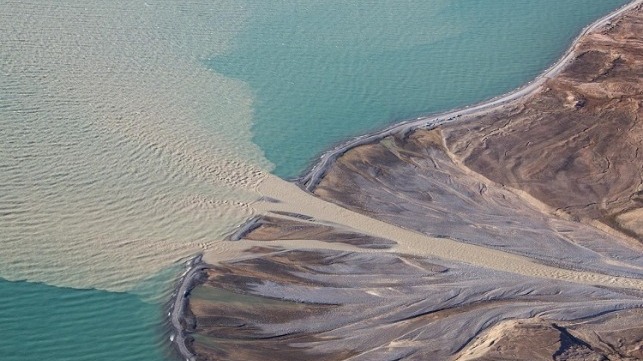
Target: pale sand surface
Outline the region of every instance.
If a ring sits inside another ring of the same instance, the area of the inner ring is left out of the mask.
[[[643,280],[609,276],[590,272],[580,272],[557,268],[536,263],[525,257],[514,255],[504,252],[442,238],[434,238],[365,216],[320,199],[305,192],[295,185],[270,175],[259,185],[259,191],[265,196],[278,200],[280,202],[258,202],[253,206],[259,211],[265,213],[276,211],[297,213],[312,217],[318,221],[335,223],[366,234],[390,239],[398,243],[390,252],[427,257],[436,257],[447,260],[464,262],[476,266],[528,276],[561,280],[578,283],[604,286],[643,289]],[[218,250],[205,253],[203,260],[208,263],[215,263],[224,259],[232,259],[239,255],[240,249],[250,246],[243,241],[236,244],[237,251],[227,254]],[[313,249],[318,247],[326,249],[347,249],[345,245],[321,243],[316,246],[303,245],[293,240],[278,242],[285,246],[294,246],[298,249]]]

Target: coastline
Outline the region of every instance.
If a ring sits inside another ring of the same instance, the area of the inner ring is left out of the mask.
[[[171,306],[170,312],[168,313],[169,325],[171,331],[170,341],[177,353],[188,361],[193,361],[196,357],[187,346],[186,331],[186,327],[184,327],[186,316],[185,310],[188,302],[188,296],[190,292],[196,285],[201,271],[208,267],[207,263],[202,262],[202,255],[198,254],[187,262],[187,269],[183,276],[181,276],[177,282],[177,287],[170,302]]]
[[[547,80],[559,74],[575,56],[575,48],[579,41],[587,34],[603,26],[608,25],[611,21],[626,12],[642,4],[643,0],[634,0],[592,23],[585,27],[573,41],[561,58],[536,78],[513,91],[486,101],[441,113],[418,118],[401,122],[376,132],[355,137],[333,148],[321,155],[316,163],[301,177],[293,182],[308,193],[312,193],[326,173],[339,157],[351,149],[363,145],[375,142],[392,135],[408,133],[418,129],[431,129],[443,124],[454,122],[464,122],[475,116],[501,109],[507,105],[525,98],[537,92]],[[187,316],[186,311],[190,290],[198,284],[201,271],[208,268],[209,264],[204,262],[201,255],[197,255],[188,264],[188,269],[184,275],[179,281],[172,303],[172,309],[168,315],[172,329],[173,338],[172,343],[177,352],[186,360],[195,360],[196,356],[187,345],[185,322]],[[229,239],[237,240],[253,230],[258,219],[253,217],[235,230]]]
[[[394,124],[379,131],[358,136],[338,145],[321,155],[318,160],[302,177],[298,178],[295,182],[308,192],[312,192],[331,165],[343,154],[349,150],[358,146],[378,141],[386,137],[396,134],[405,134],[417,129],[431,129],[444,124],[456,121],[466,121],[470,117],[497,110],[509,104],[534,94],[549,79],[559,74],[573,58],[576,45],[586,34],[607,24],[613,19],[643,3],[643,0],[634,0],[590,24],[584,28],[571,43],[566,52],[551,66],[533,80],[510,92],[473,105],[469,105],[444,112],[404,121]]]

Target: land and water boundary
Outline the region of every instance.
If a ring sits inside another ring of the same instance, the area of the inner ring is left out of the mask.
[[[610,26],[612,22],[616,21],[630,10],[638,9],[639,12],[643,1],[637,0],[598,20],[584,29],[560,60],[533,81],[518,89],[510,93],[473,106],[463,108],[448,112],[400,123],[375,133],[358,137],[334,148],[321,156],[319,160],[297,183],[301,188],[308,192],[313,193],[319,198],[338,203],[342,206],[349,208],[366,215],[382,219],[387,222],[397,224],[402,223],[401,226],[408,229],[414,229],[417,231],[435,236],[439,236],[438,230],[433,229],[429,230],[421,229],[417,229],[418,225],[413,222],[406,224],[398,218],[391,216],[392,211],[385,214],[380,214],[378,209],[374,210],[362,200],[357,200],[353,198],[338,195],[341,193],[345,194],[349,193],[354,196],[358,195],[360,189],[369,190],[374,188],[366,183],[379,177],[370,174],[362,168],[354,166],[356,158],[362,157],[365,159],[375,159],[385,151],[397,154],[403,154],[399,158],[401,159],[416,149],[422,147],[440,150],[446,155],[446,158],[441,158],[437,153],[431,155],[433,164],[440,163],[443,168],[447,166],[447,161],[453,161],[459,168],[454,167],[451,172],[451,176],[456,179],[463,179],[475,173],[477,177],[478,187],[481,182],[485,184],[484,188],[479,188],[480,196],[496,191],[504,199],[510,199],[509,203],[515,201],[511,197],[515,196],[516,192],[522,189],[518,183],[513,183],[509,180],[500,180],[494,179],[495,174],[485,174],[478,169],[485,166],[479,164],[475,164],[476,159],[471,160],[471,152],[466,154],[468,147],[475,148],[470,139],[465,145],[460,146],[456,140],[456,136],[462,136],[463,129],[476,126],[471,124],[471,120],[482,118],[484,126],[498,120],[491,115],[499,110],[504,110],[516,115],[518,111],[512,104],[519,103],[526,98],[540,91],[551,80],[559,76],[570,66],[571,62],[580,56],[578,52],[577,45],[589,34]],[[194,330],[194,326],[192,321],[194,317],[188,307],[190,293],[196,284],[203,282],[208,282],[208,271],[211,277],[217,273],[221,274],[226,270],[233,270],[239,274],[243,271],[234,268],[234,264],[219,265],[215,265],[210,262],[204,261],[199,257],[190,263],[188,271],[179,283],[169,316],[172,327],[173,341],[180,355],[187,360],[206,359],[210,359],[197,356],[192,343],[194,340],[191,334]],[[371,259],[365,260],[359,257],[353,255],[347,256],[353,265],[359,265],[363,263],[364,267],[373,269],[373,275],[391,274],[392,268],[380,268],[383,266],[375,266],[373,262],[380,264],[385,260],[384,264],[403,264],[407,265],[412,264],[417,268],[422,269],[422,275],[426,275],[426,271],[433,277],[439,278],[442,273],[447,269],[464,274],[476,273],[488,275],[488,271],[477,269],[474,272],[465,266],[455,264],[450,261],[444,261],[433,259],[431,264],[427,266],[428,263],[399,254],[390,254],[378,253],[379,260]],[[452,354],[462,351],[466,344],[472,348],[470,354],[475,356],[480,349],[489,351],[489,347],[485,348],[485,337],[493,341],[492,344],[499,340],[490,336],[490,333],[482,333],[483,331],[492,333],[494,332],[502,334],[501,330],[534,329],[544,332],[549,337],[568,337],[572,342],[575,336],[569,334],[565,326],[552,326],[545,323],[532,322],[518,323],[504,320],[488,319],[488,322],[497,324],[497,327],[490,331],[485,326],[481,325],[473,332],[471,337],[481,337],[478,344],[469,345],[471,339],[462,340],[457,348]],[[637,320],[641,316],[635,311],[631,311],[642,307],[640,290],[636,290],[637,287],[627,290],[624,294],[618,293],[621,291],[610,290],[608,285],[608,288],[604,288],[605,293],[600,295],[601,310],[593,309],[594,312],[598,312],[613,313],[615,309],[626,310],[624,314],[619,313],[620,318]],[[637,211],[627,208],[616,213],[610,216],[612,221],[595,218],[605,222],[598,224],[593,222],[591,225],[600,229],[602,224],[606,224],[613,227],[607,230],[603,227],[603,231],[615,236],[609,241],[615,244],[636,242],[639,237],[636,228],[636,224],[633,226],[625,220],[620,223],[618,223],[621,216],[626,216],[634,211],[635,224],[636,220]],[[262,225],[269,224],[275,229],[284,229],[283,225],[284,219],[288,219],[291,223],[288,229],[295,229],[300,230],[305,226],[298,217],[299,213],[294,213],[290,214],[281,214],[281,218],[276,220],[274,226],[264,219],[261,223],[255,219],[240,228],[241,232],[235,232],[234,239],[258,239],[262,236],[255,231]],[[584,243],[578,249],[562,249],[568,245],[564,245],[556,244],[547,245],[553,253],[559,252],[565,258],[569,252],[587,252],[586,256],[587,264],[578,263],[573,266],[580,271],[599,271],[600,267],[605,266],[602,262],[604,255],[600,254],[593,245]],[[605,267],[610,269],[611,274],[620,275],[625,274],[629,277],[637,278],[642,277],[640,271],[643,267],[639,259],[628,259],[627,254],[630,251],[624,246],[620,248],[617,247],[610,251],[610,255],[619,260],[625,260],[622,264],[618,264],[613,260],[609,260],[610,265]],[[580,295],[592,293],[593,297],[597,291],[593,289],[586,288],[582,285],[566,286],[566,292],[558,290],[560,294],[558,294],[560,305],[567,305],[566,307],[561,306],[559,313],[553,318],[558,319],[564,319],[567,317],[565,312],[571,312],[567,306],[572,306],[577,307],[581,304],[574,300],[575,295]],[[579,214],[578,217],[585,217],[591,221],[592,219],[591,215],[581,214],[577,211],[554,207],[551,205],[544,204],[538,199],[532,199],[530,194],[539,194],[530,189],[526,189],[525,194],[521,194],[523,200],[526,198],[530,199],[530,213],[533,207],[546,212],[558,212],[562,219],[567,219],[575,217]],[[262,279],[257,275],[265,271],[266,262],[270,264],[273,270],[279,270],[278,265],[283,265],[284,260],[271,253],[266,253],[269,255],[263,258],[262,265],[255,264],[248,260],[243,266],[247,269],[253,269],[255,273],[238,276],[244,279],[251,277],[256,277],[252,279]],[[304,312],[287,302],[274,306],[276,307],[293,308],[292,313],[297,314],[302,312],[307,315],[321,313],[325,312],[325,306],[331,302],[320,302],[318,300],[315,307],[307,308]],[[535,255],[521,249],[516,245],[493,245],[490,240],[486,240],[485,246],[497,249],[507,249],[510,253],[527,256],[534,259],[539,259]],[[577,110],[586,107],[587,96],[580,96],[572,90],[560,88],[568,93],[571,98],[570,102],[572,108]],[[574,225],[566,223],[556,224],[555,230],[559,231],[564,228],[566,233],[581,234],[588,234],[594,231],[587,228],[572,229]],[[348,164],[349,160],[344,163],[338,163],[338,159],[344,155],[349,151],[361,146],[368,146],[373,145],[375,146],[368,148],[361,153],[356,154],[351,158],[354,164]],[[513,194],[501,193],[505,190],[488,190],[486,185],[493,182],[505,184],[511,184]],[[340,232],[334,230],[333,236],[341,234],[343,238],[349,238],[353,241],[352,244],[359,244],[354,241],[360,237],[357,232],[351,233],[342,228]],[[398,351],[404,349],[407,353],[412,347],[411,341],[403,341],[406,343],[395,344],[394,349]],[[523,277],[494,274],[498,283],[511,282],[510,279]],[[565,349],[561,346],[561,352],[559,356],[566,352],[587,352],[581,346],[573,349]],[[295,235],[288,234],[293,240],[310,238],[310,234],[299,233]],[[440,126],[446,125],[448,123],[455,123],[460,124],[448,131],[439,130]],[[517,319],[524,318],[517,315],[530,314],[529,307],[535,307],[522,305],[526,308],[513,316]],[[372,290],[371,283],[368,287],[364,287],[366,293],[379,293],[384,291],[378,290]],[[230,285],[221,286],[226,282],[220,281],[216,282],[217,287],[230,290]],[[412,162],[414,167],[418,168],[417,159],[408,160],[412,157],[410,155],[408,159],[404,158],[410,165]],[[537,294],[541,291],[540,286],[534,283],[531,292]],[[343,189],[335,187],[340,183],[351,184],[353,187]],[[358,354],[344,355],[341,357],[359,359],[358,355],[366,357],[366,353],[364,355]],[[354,176],[356,174],[360,176],[360,180],[346,176],[347,171],[351,171]],[[467,239],[468,234],[467,231],[463,230],[462,237],[456,237],[450,234],[450,238],[458,238]],[[279,294],[272,294],[272,297],[279,299],[279,298],[290,299],[290,297]],[[309,335],[305,342],[299,339],[298,342],[308,343],[313,344],[313,337]],[[573,267],[561,260],[560,267],[568,269]],[[269,252],[264,248],[257,246],[256,251],[259,255],[263,252]],[[615,65],[612,69],[618,66],[620,59],[617,57],[611,60]],[[309,259],[306,257],[313,257],[309,254],[298,254],[297,257],[303,257],[303,259]],[[455,289],[459,289],[460,283],[448,284]],[[518,281],[530,284],[533,280],[521,279]],[[278,253],[282,255],[290,253],[287,250],[283,249]],[[385,349],[378,348],[379,352],[391,352],[389,348]],[[214,323],[220,326],[220,322],[229,323],[233,321],[227,320],[224,322],[219,320]],[[515,339],[505,338],[503,342],[515,342]],[[375,198],[382,196],[378,194],[373,193],[368,196]],[[465,277],[462,282],[467,284],[472,281]],[[406,282],[401,276],[396,280],[402,283]],[[458,171],[462,171],[462,176],[453,176]],[[461,359],[476,359],[475,357],[471,358],[466,357],[461,354]],[[427,285],[414,285],[419,288],[426,287],[431,288]],[[374,354],[372,349],[368,356],[380,355],[383,354]],[[393,178],[387,185],[391,186],[395,183]],[[444,228],[451,228],[453,224],[445,224]],[[318,240],[321,231],[316,231],[315,234]],[[497,234],[489,233],[489,239],[493,238]],[[441,332],[445,332],[444,328],[437,327],[436,329]],[[277,232],[281,235],[282,239],[287,232]],[[208,299],[202,293],[199,297],[202,299]],[[593,268],[592,263],[596,263],[599,269]],[[470,186],[464,179],[461,184]],[[501,216],[503,216],[500,209],[495,210]],[[494,302],[509,302],[504,300],[494,300]],[[384,173],[387,173],[388,168],[382,167]],[[491,203],[486,202],[490,204],[483,203],[481,206],[490,206]],[[533,217],[525,211],[525,217]],[[388,309],[381,314],[386,314],[392,310]],[[616,300],[614,304],[610,304],[610,299]],[[437,134],[444,139],[440,140],[436,138]],[[403,199],[412,199],[407,194]],[[619,288],[618,284],[613,284],[614,288]],[[472,299],[479,302],[481,300],[474,297]],[[238,323],[235,327],[241,327],[242,323]],[[281,338],[291,342],[286,336]],[[590,312],[585,316],[594,315],[594,313]],[[333,224],[334,229],[338,227],[338,224]],[[551,257],[550,253],[542,257]],[[596,299],[591,299],[590,302],[597,302]],[[412,185],[402,183],[405,187]],[[249,313],[250,311],[245,308],[244,312]],[[524,104],[520,104],[518,108],[522,108]],[[201,312],[208,307],[203,306]],[[583,329],[581,333],[590,331]],[[223,345],[229,341],[221,341]],[[418,270],[414,271],[408,270],[409,274]],[[332,258],[338,255],[333,253]],[[588,303],[585,307],[591,308]],[[411,134],[411,140],[407,139]],[[445,209],[439,209],[441,213]],[[494,286],[490,284],[490,290]],[[338,263],[342,264],[342,262],[335,260]],[[418,261],[423,265],[420,267]],[[475,312],[482,312],[482,310],[478,310]],[[612,322],[612,319],[605,322]],[[487,147],[482,150],[487,151]],[[322,181],[327,182],[322,185]],[[378,182],[377,186],[382,186]],[[329,232],[325,228],[324,232]],[[626,239],[623,243],[621,239]],[[394,247],[393,252],[397,251]],[[599,236],[605,238],[605,235]],[[328,253],[332,250],[326,250]],[[261,287],[256,285],[252,287]],[[281,225],[277,224],[282,221]],[[550,220],[546,222],[554,222]],[[511,231],[515,233],[519,231]],[[524,300],[520,302],[528,302]],[[378,359],[377,356],[373,359]],[[426,302],[431,301],[427,299]]]
[[[353,138],[329,150],[320,156],[317,162],[301,177],[296,181],[306,190],[312,192],[333,162],[340,156],[350,149],[366,144],[378,141],[386,137],[396,134],[405,134],[416,129],[424,129],[436,127],[454,121],[465,121],[486,112],[497,110],[503,106],[511,102],[533,94],[549,79],[559,74],[574,56],[574,45],[588,33],[606,25],[624,13],[638,6],[643,2],[636,0],[625,5],[585,27],[573,41],[560,59],[533,80],[518,88],[503,95],[476,104],[450,110],[449,111],[400,122],[378,131]]]
[[[198,282],[201,275],[201,271],[208,267],[202,260],[202,255],[199,254],[186,262],[186,270],[182,276],[178,279],[177,283],[178,287],[174,292],[169,303],[168,322],[171,332],[170,339],[176,351],[179,355],[187,360],[194,360],[193,352],[186,346],[186,334],[184,330],[186,329],[186,310],[189,293]]]

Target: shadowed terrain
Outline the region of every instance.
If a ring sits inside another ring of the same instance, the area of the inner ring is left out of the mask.
[[[375,236],[348,216],[342,225],[300,210],[289,212],[269,210],[231,237],[248,247],[242,254],[208,265],[200,274],[200,284],[191,291],[183,324],[188,337],[187,347],[202,360],[643,360],[643,288],[639,282],[643,279],[643,199],[643,125],[641,119],[643,84],[643,10],[641,5],[575,43],[573,59],[558,77],[547,80],[538,92],[494,110],[433,129],[418,129],[388,136],[348,150],[329,167],[313,192],[316,197],[408,232],[392,240]],[[402,246],[412,234],[465,245],[460,252],[491,249],[490,256],[512,255],[502,261],[475,264],[455,251],[450,258],[433,256],[428,248],[412,255]],[[581,277],[563,279],[562,273],[532,274],[521,270],[531,262],[551,270],[599,275],[608,281],[600,282]],[[272,200],[276,210],[281,200]],[[617,283],[630,278],[632,283]]]

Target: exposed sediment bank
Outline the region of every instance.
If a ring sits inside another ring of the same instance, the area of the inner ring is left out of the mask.
[[[192,359],[193,352],[187,347],[186,336],[186,325],[185,321],[186,315],[186,309],[188,302],[188,297],[190,292],[199,281],[200,272],[207,268],[206,264],[202,262],[202,255],[198,255],[187,262],[187,269],[184,275],[179,279],[177,288],[170,303],[170,310],[168,315],[171,332],[171,341],[175,346],[178,353],[189,360]]]
[[[643,16],[642,1],[637,0],[587,27],[560,61],[535,80],[512,93],[475,106],[396,125],[375,134],[359,137],[326,153],[297,186],[269,176],[258,187],[265,199],[253,205],[261,215],[237,230],[231,238],[239,240],[223,252],[207,252],[182,281],[170,316],[177,335],[178,349],[187,360],[317,359],[321,360],[438,359],[481,360],[506,358],[523,359],[635,359],[643,357],[641,315],[643,304],[643,253],[635,235],[606,223],[601,227],[587,219],[576,219],[542,199],[547,189],[538,194],[519,182],[499,181],[489,169],[502,169],[504,158],[485,157],[485,163],[476,163],[466,151],[477,146],[474,133],[509,144],[516,136],[504,131],[510,117],[520,117],[516,123],[529,132],[541,117],[525,118],[526,110],[551,96],[566,99],[568,92],[596,81],[583,79],[565,87],[556,87],[557,81],[599,70],[599,77],[617,80],[626,87],[609,87],[623,102],[640,103],[640,74],[635,55],[643,49],[641,41],[625,41],[623,50],[613,45],[615,40],[636,35]],[[552,113],[560,120],[583,111],[582,117],[596,119],[612,109],[592,97],[572,98],[569,107],[555,101],[533,109]],[[585,66],[583,56],[594,45],[599,53],[605,45],[617,61],[618,71],[602,72],[602,58]],[[640,129],[640,108],[628,107],[614,119],[630,119]],[[626,225],[637,211],[629,208],[617,215]],[[564,157],[565,148],[576,152],[573,144],[562,144],[558,157]],[[487,129],[469,129],[481,120]],[[591,149],[602,142],[591,142],[583,147]],[[507,140],[491,137],[508,133]],[[560,181],[564,183],[577,182],[571,177]],[[190,292],[199,274],[199,286]],[[618,157],[608,167],[617,167]],[[631,176],[622,182],[633,183]]]

